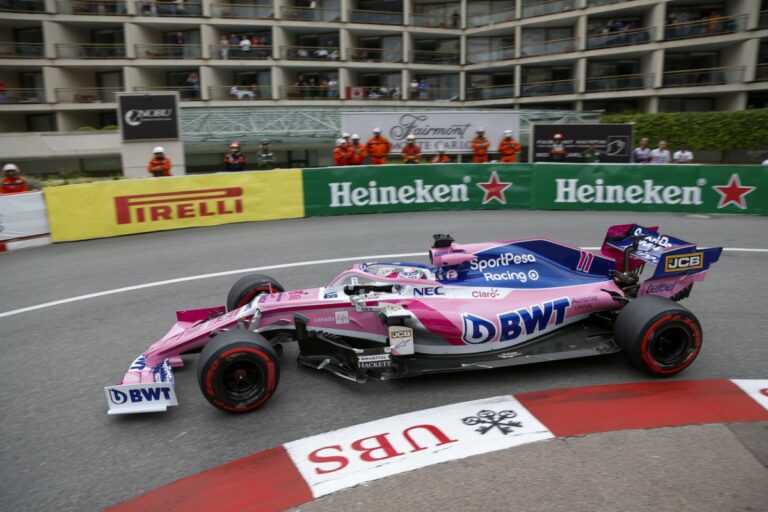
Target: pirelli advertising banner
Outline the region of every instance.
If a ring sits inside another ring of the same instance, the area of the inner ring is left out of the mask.
[[[45,192],[52,238],[56,242],[88,239],[166,230],[241,222],[304,217],[301,170],[294,169],[243,173],[233,173],[115,181],[47,188]]]
[[[307,216],[318,216],[386,212],[493,209],[505,208],[522,209],[530,208],[533,196],[531,169],[523,165],[497,164],[439,164],[433,165],[422,164],[418,165],[402,165],[343,167],[304,170],[305,209]]]

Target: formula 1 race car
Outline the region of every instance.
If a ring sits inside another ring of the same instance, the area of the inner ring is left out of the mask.
[[[264,275],[247,275],[236,282],[228,294],[226,306],[177,312],[177,320],[168,333],[135,360],[119,384],[105,388],[110,414],[160,411],[177,404],[172,368],[184,365],[180,355],[201,350],[197,372],[201,393],[217,408],[231,412],[249,412],[267,403],[279,383],[282,343],[297,340],[300,364],[361,383],[368,378],[389,379],[439,372],[484,369],[623,351],[636,367],[660,378],[678,373],[693,363],[702,345],[702,330],[697,318],[677,301],[688,296],[694,283],[704,279],[711,264],[719,259],[722,248],[698,249],[695,245],[639,225],[620,225],[609,228],[599,255],[542,237],[461,245],[447,235],[436,235],[429,253],[430,263],[375,262],[352,265],[323,288],[286,291],[276,280]]]

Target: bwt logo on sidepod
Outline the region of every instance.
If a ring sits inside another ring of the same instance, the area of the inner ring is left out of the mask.
[[[116,389],[109,389],[109,395],[110,401],[116,405],[122,405],[129,402],[134,403],[140,403],[145,402],[158,401],[162,399],[167,400],[171,400],[171,391],[170,387],[154,387],[150,388],[139,388],[127,390],[127,393]]]
[[[222,188],[122,196],[114,197],[117,220],[117,224],[125,224],[174,220],[221,215],[239,214],[243,212],[243,189],[239,187]]]
[[[494,321],[475,315],[467,313],[462,314],[462,340],[470,344],[481,344],[496,341],[502,342],[514,340],[522,335],[531,335],[537,332],[546,330],[551,322],[554,313],[554,325],[559,325],[563,323],[566,311],[571,303],[569,298],[565,297],[535,305],[528,308],[521,308],[517,310],[498,314],[498,326]]]
[[[141,125],[145,121],[167,121],[171,119],[173,111],[172,109],[147,109],[143,110],[135,109],[127,111],[124,115],[124,120],[126,124],[133,127]]]

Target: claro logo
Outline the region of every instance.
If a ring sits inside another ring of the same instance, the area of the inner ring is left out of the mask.
[[[120,196],[115,197],[115,207],[117,219],[117,224],[126,224],[175,220],[193,218],[243,213],[243,190],[239,187],[232,187],[189,191]]]

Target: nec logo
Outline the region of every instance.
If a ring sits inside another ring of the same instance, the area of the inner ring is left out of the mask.
[[[693,253],[680,255],[668,255],[665,259],[665,272],[673,272],[685,270],[699,269],[704,267],[704,256],[702,252],[697,253]]]
[[[222,188],[125,196],[115,197],[115,206],[117,218],[117,224],[125,224],[162,221],[221,215],[239,214],[243,212],[243,205],[242,201],[243,191],[240,187]]]
[[[414,288],[413,291],[414,296],[441,296],[445,294],[443,287],[426,287],[424,288]]]
[[[138,403],[156,401],[163,399],[166,400],[171,400],[170,391],[170,387],[154,387],[150,388],[140,388],[127,390],[127,393],[119,390],[113,389],[109,389],[109,399],[116,405],[122,405],[128,403]]]

